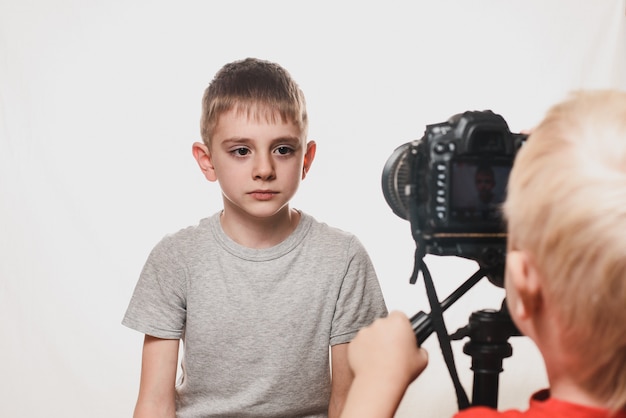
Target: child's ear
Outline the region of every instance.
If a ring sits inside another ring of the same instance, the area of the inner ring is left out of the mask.
[[[510,251],[507,255],[507,298],[511,312],[515,317],[521,320],[525,320],[532,319],[542,307],[542,277],[532,257],[526,251]]]
[[[217,179],[214,166],[212,162],[211,154],[208,148],[204,143],[197,142],[192,145],[192,151],[193,155],[206,179],[213,182],[218,180]]]
[[[303,167],[302,178],[303,180],[306,176],[314,159],[316,151],[316,145],[315,141],[309,141],[307,144],[307,148],[304,157],[304,162]]]

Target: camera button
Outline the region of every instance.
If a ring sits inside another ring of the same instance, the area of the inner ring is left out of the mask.
[[[445,144],[444,144],[439,143],[434,146],[433,151],[437,154],[442,154],[447,152],[448,150]]]

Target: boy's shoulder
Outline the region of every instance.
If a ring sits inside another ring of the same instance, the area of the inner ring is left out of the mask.
[[[302,222],[310,222],[310,231],[308,235],[310,242],[314,245],[323,246],[330,251],[342,249],[350,251],[360,252],[365,250],[363,245],[356,234],[354,233],[318,220],[312,216],[302,213]]]
[[[306,222],[310,223],[310,228],[314,233],[339,239],[348,239],[348,240],[356,238],[355,234],[346,230],[340,228],[318,220],[313,216],[304,212],[300,211],[302,218],[301,222]]]
[[[195,246],[201,240],[205,240],[207,235],[211,232],[212,224],[219,221],[219,213],[201,219],[195,224],[187,226],[175,231],[166,233],[157,244],[156,247],[164,248],[170,251],[180,247],[185,248],[189,246]]]

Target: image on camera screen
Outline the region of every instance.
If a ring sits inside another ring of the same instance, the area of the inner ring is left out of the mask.
[[[461,222],[498,222],[502,219],[500,206],[505,200],[506,187],[511,168],[511,164],[507,165],[502,163],[479,161],[453,161],[451,165],[450,208],[450,217],[452,221]]]

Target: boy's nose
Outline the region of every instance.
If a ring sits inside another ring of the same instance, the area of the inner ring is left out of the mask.
[[[255,179],[270,180],[274,178],[275,174],[273,163],[272,159],[270,155],[257,155],[257,158],[255,158],[255,162],[253,170],[253,176]]]

